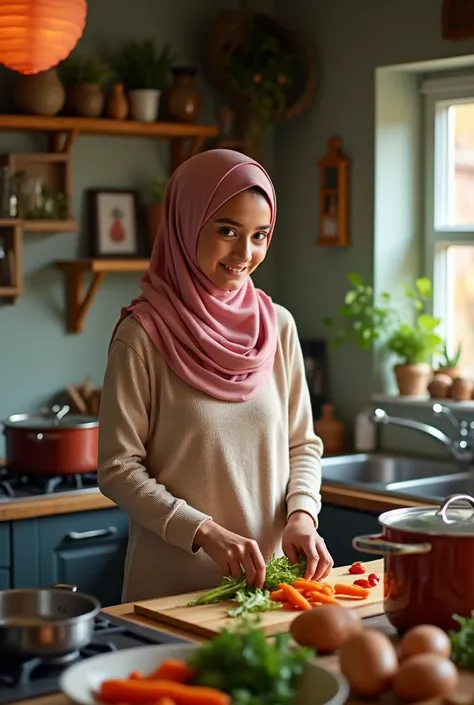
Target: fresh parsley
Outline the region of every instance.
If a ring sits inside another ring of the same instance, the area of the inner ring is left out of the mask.
[[[449,633],[452,649],[451,659],[459,668],[474,671],[474,609],[469,617],[462,617],[456,614],[452,618],[459,623],[460,627],[458,631],[450,631]]]
[[[259,619],[246,616],[242,618],[232,630],[224,629],[214,638],[200,646],[197,652],[191,657],[190,666],[196,670],[198,674],[195,679],[195,684],[216,688],[229,694],[232,699],[232,705],[292,705],[295,699],[298,681],[308,661],[314,657],[314,651],[303,647],[291,648],[290,643],[290,634],[281,632],[275,636],[273,642],[268,641],[263,631],[257,628]]]

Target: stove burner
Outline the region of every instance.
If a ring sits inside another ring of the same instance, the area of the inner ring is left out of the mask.
[[[4,496],[12,498],[31,495],[36,495],[51,494],[59,492],[83,489],[87,487],[97,487],[97,479],[95,473],[90,473],[67,475],[48,476],[13,473],[6,467],[0,469],[0,496]]]

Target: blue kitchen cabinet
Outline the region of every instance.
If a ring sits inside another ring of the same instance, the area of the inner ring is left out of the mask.
[[[108,509],[50,516],[12,522],[12,567],[14,587],[40,587],[60,583],[76,585],[80,591],[93,595],[105,606],[120,603],[123,578],[123,571],[128,535],[128,518],[120,509]]]
[[[330,504],[323,504],[319,517],[319,532],[324,539],[329,551],[333,557],[335,566],[349,565],[355,561],[373,560],[382,556],[362,553],[352,548],[352,541],[355,535],[380,533],[381,527],[378,521],[379,514]]]

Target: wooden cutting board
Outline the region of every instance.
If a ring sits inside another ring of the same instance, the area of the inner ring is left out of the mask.
[[[231,603],[223,603],[189,607],[188,604],[204,591],[160,598],[134,603],[134,612],[193,634],[209,637],[215,636],[222,628],[231,628],[239,621],[228,617],[226,613]],[[366,575],[373,572],[380,576],[380,583],[372,589],[369,597],[363,600],[356,600],[349,598],[338,598],[342,604],[356,611],[362,618],[375,616],[383,614],[383,559],[363,563],[367,570]],[[261,618],[260,627],[269,635],[288,630],[290,624],[298,613],[285,610],[277,610],[259,614]],[[348,566],[334,568],[329,577],[324,580],[332,584],[341,583],[352,584],[355,579],[367,577],[363,575],[352,575],[348,573]]]

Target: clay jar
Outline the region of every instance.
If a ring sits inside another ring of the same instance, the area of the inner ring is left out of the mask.
[[[104,106],[104,96],[100,85],[92,83],[83,83],[72,86],[69,90],[67,97],[67,106],[69,111],[74,115],[82,117],[99,117],[102,113]]]
[[[52,69],[33,75],[22,76],[16,83],[14,91],[14,102],[15,106],[20,112],[38,115],[53,116],[60,112],[64,105],[66,97],[66,92],[58,76],[56,69]]]
[[[322,416],[314,422],[314,431],[321,439],[324,445],[324,451],[326,455],[336,455],[342,453],[344,449],[345,437],[345,430],[344,423],[334,417],[334,406],[331,404],[324,404],[322,407]]]
[[[106,105],[106,113],[108,117],[118,120],[123,120],[127,117],[129,110],[129,104],[125,94],[124,85],[120,83],[113,84],[113,86],[108,97]]]
[[[169,117],[173,120],[181,122],[193,123],[197,122],[200,114],[202,102],[201,94],[197,89],[194,82],[194,78],[196,73],[196,69],[192,67],[174,67],[172,71],[174,75],[174,83],[169,92],[167,104]]]

